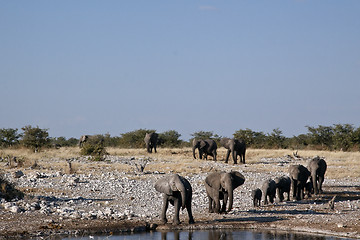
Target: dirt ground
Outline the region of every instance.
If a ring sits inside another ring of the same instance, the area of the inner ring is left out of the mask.
[[[360,239],[360,182],[355,181],[347,181],[345,184],[334,176],[334,180],[323,187],[324,193],[301,201],[293,201],[247,209],[234,207],[232,213],[220,215],[213,214],[194,213],[196,224],[186,224],[186,214],[181,213],[181,225],[175,225],[169,224],[161,225],[158,218],[150,221],[143,220],[135,218],[131,220],[103,219],[81,219],[65,218],[54,214],[45,215],[37,211],[14,213],[0,208],[0,239],[60,239],[67,236],[86,236],[96,234],[110,235],[123,233],[156,230],[194,230],[217,229],[252,229],[261,230],[270,229],[290,231],[296,231],[349,238]],[[244,168],[250,169],[255,166],[254,162],[259,161],[259,157],[254,157]],[[334,209],[329,209],[328,202],[336,195]]]

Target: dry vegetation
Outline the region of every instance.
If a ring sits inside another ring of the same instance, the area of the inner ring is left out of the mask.
[[[132,149],[106,148],[107,152],[111,155],[116,156],[143,158],[149,157],[152,160],[146,165],[146,170],[151,171],[162,171],[167,172],[172,171],[181,173],[197,173],[202,162],[193,160],[191,148],[161,148],[156,155],[147,153],[144,149]],[[32,166],[39,163],[44,169],[50,168],[52,170],[65,171],[68,166],[66,159],[80,158],[80,151],[78,147],[64,147],[59,149],[48,149],[44,150],[39,153],[35,153],[30,150],[21,148],[19,149],[4,149],[0,150],[0,155],[3,159],[7,156],[15,156],[19,159],[23,159],[24,163],[24,167]],[[336,179],[341,178],[360,177],[360,152],[322,151],[305,150],[296,153],[305,160],[300,161],[303,165],[307,166],[307,160],[315,156],[320,156],[325,158],[328,164],[327,177]],[[293,156],[294,151],[283,149],[278,150],[256,149],[248,149],[246,155],[246,164],[255,165],[258,171],[262,171],[277,170],[278,164],[264,164],[263,160],[271,158],[284,158],[284,156]],[[94,165],[87,163],[86,164],[76,163],[72,165],[73,170],[77,172],[85,171],[90,168],[97,167],[108,164],[105,162],[94,162]],[[116,163],[111,165],[114,170],[125,171],[132,171],[133,168],[125,164]],[[219,161],[224,161],[226,150],[223,148],[218,148],[218,157]],[[158,159],[168,162],[165,167],[163,163],[156,161]],[[230,160],[228,164],[233,164]],[[209,157],[210,161],[213,158]],[[201,170],[206,172],[206,169]]]

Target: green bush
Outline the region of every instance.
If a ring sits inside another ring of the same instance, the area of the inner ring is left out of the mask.
[[[89,143],[85,143],[82,147],[80,153],[82,155],[88,156],[92,156],[94,161],[100,161],[104,160],[104,156],[108,154],[103,144],[101,143],[93,144]]]
[[[26,147],[33,149],[34,152],[38,152],[40,148],[45,146],[49,144],[50,142],[49,135],[47,131],[47,129],[41,129],[37,126],[36,128],[29,125],[22,128],[24,132],[23,137],[21,143]]]

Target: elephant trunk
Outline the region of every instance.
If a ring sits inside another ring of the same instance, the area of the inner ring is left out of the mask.
[[[195,151],[196,147],[197,146],[193,146],[193,150],[192,148],[193,154],[193,158],[196,159]]]
[[[184,185],[184,184],[179,177],[178,178],[175,182],[175,185],[178,191],[180,192],[181,196],[181,205],[182,209],[184,209],[186,205],[186,198],[187,198],[186,196],[187,192],[186,194],[186,189]]]
[[[228,208],[228,212],[230,212],[232,208],[233,204],[233,189],[231,189],[228,191],[229,203]]]

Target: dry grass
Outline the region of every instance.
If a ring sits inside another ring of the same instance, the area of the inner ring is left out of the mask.
[[[184,173],[193,173],[210,171],[211,167],[203,164],[205,160],[193,159],[191,148],[159,148],[157,154],[148,154],[145,149],[132,149],[106,148],[107,152],[111,155],[118,156],[122,156],[135,157],[136,159],[149,157],[153,160],[146,165],[145,171],[158,171]],[[66,159],[75,158],[80,156],[80,151],[78,147],[66,147],[59,149],[45,149],[38,154],[26,149],[4,149],[0,150],[0,156],[4,157],[8,155],[14,156],[25,159],[24,168],[33,165],[36,161],[42,168],[66,172],[68,167]],[[317,156],[325,157],[328,165],[327,177],[336,179],[343,178],[347,178],[360,177],[360,152],[340,152],[318,151],[305,150],[297,152],[301,157],[306,158]],[[271,171],[275,171],[283,168],[276,163],[270,164],[263,164],[261,159],[266,158],[278,158],[293,154],[293,150],[275,150],[253,149],[248,149],[246,155],[246,161],[249,170],[262,172]],[[84,173],[90,170],[102,169],[132,172],[135,170],[135,166],[119,163],[110,164],[103,162],[74,162],[72,165],[73,171],[77,173]],[[223,161],[227,151],[223,148],[218,148],[218,160]],[[307,160],[297,161],[295,162],[307,166]],[[210,156],[208,161],[213,161]],[[233,161],[228,161],[231,166]]]

